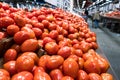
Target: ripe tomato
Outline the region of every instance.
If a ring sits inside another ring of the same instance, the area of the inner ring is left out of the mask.
[[[71,48],[67,46],[63,46],[65,47],[62,47],[59,49],[57,54],[63,57],[64,58],[68,58],[66,57],[70,56],[71,52]]]
[[[61,80],[73,80],[75,79],[69,76],[63,76]]]
[[[10,80],[10,75],[8,71],[4,69],[0,69],[0,79],[3,80]]]
[[[75,51],[75,55],[80,56],[78,57],[82,57],[83,53],[81,49],[76,49]]]
[[[50,24],[48,20],[42,20],[42,24],[43,24],[46,29],[49,25]]]
[[[46,17],[46,21],[47,20],[51,22],[55,20],[55,19],[53,15],[49,15]]]
[[[49,23],[48,29],[51,30],[56,30],[57,26],[55,23]]]
[[[4,62],[9,62],[7,61],[15,60],[17,57],[17,51],[14,49],[9,49],[5,52],[4,57]]]
[[[3,68],[9,72],[11,76],[17,73],[15,66],[16,61],[10,61],[6,62],[4,65],[3,63]]]
[[[25,52],[21,54],[23,55],[21,56],[27,56],[31,57],[34,61],[37,66],[38,64],[39,58],[36,53],[32,52]]]
[[[56,42],[48,42],[47,44],[46,42],[45,48],[46,52],[50,55],[57,54],[57,53],[59,49],[59,48]]]
[[[42,34],[42,30],[38,28],[32,28],[32,29],[34,32],[36,37],[39,39]]]
[[[56,39],[58,36],[59,35],[57,31],[56,30],[52,30],[51,32],[50,30],[49,37],[51,37],[52,39]]]
[[[45,44],[49,42],[53,42],[54,40],[53,39],[49,37],[45,37],[44,39],[43,37],[43,44],[45,47]]]
[[[78,60],[79,69],[83,69],[84,65],[84,61],[85,62],[83,58],[79,57]]]
[[[21,51],[24,52],[31,52],[32,51],[33,52],[37,50],[38,48],[38,41],[34,39],[27,39],[29,40],[25,40],[21,45]]]
[[[34,66],[33,70],[32,71],[34,75],[41,72],[45,72],[44,68],[42,67]]]
[[[49,75],[45,72],[39,72],[34,75],[34,80],[52,80]]]
[[[83,70],[79,70],[77,78],[77,80],[89,80],[89,77],[87,73]]]
[[[20,28],[16,25],[9,25],[7,28],[7,33],[12,36],[20,30]]]
[[[70,58],[66,59],[63,63],[63,73],[66,75],[70,76],[74,78],[76,78],[78,73],[79,68],[78,64],[74,59]]]
[[[27,71],[23,71],[21,72],[20,72],[12,76],[11,80],[33,80],[33,76],[32,73],[31,73]]]
[[[26,20],[20,15],[16,14],[15,16],[14,14],[14,20],[16,24],[20,27],[24,27],[26,23]]]
[[[88,73],[90,80],[103,80],[101,76],[99,74],[95,73],[90,73],[89,75]]]
[[[114,80],[112,75],[108,73],[103,73],[101,74],[102,80]]]
[[[44,56],[40,57],[38,64],[38,66],[45,68],[43,69],[46,70],[47,70],[46,65],[50,57],[49,55],[42,55]]]
[[[34,66],[34,62],[33,58],[32,58],[28,56],[23,56],[25,55],[18,57],[16,61],[16,65],[15,65],[17,72],[24,71],[32,71],[32,70]]]
[[[84,62],[84,70],[88,73],[96,73],[100,74],[101,72],[100,67],[98,63],[97,59],[96,59],[93,57],[90,58]]]
[[[63,75],[60,69],[55,69],[50,72],[50,76],[52,80],[61,80],[63,76]]]
[[[8,17],[4,17],[0,18],[0,28],[4,28],[3,27],[5,28],[10,25],[13,24],[14,24],[14,20],[12,18]]]
[[[47,62],[46,67],[51,70],[54,69],[58,68],[58,66],[59,68],[61,64],[62,65],[64,61],[64,58],[58,55],[54,55],[50,56],[50,57]]]
[[[14,39],[15,43],[18,44],[22,44],[25,40],[30,39],[29,33],[25,31],[20,31],[16,33],[15,32]]]
[[[39,22],[41,22],[46,19],[46,16],[44,15],[40,15],[37,17]]]

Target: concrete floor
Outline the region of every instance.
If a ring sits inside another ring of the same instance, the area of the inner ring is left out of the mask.
[[[99,51],[99,53],[104,55],[108,60],[109,61],[111,66],[109,71],[107,71],[114,75],[115,80],[120,80],[120,61],[119,63],[120,59],[120,34],[114,33],[109,30],[106,28],[102,26],[102,27],[96,29],[91,27],[93,26],[91,25],[92,23],[89,19],[88,21],[89,26],[91,30],[91,31],[95,32],[97,35],[97,42],[99,46],[99,49],[102,51]]]

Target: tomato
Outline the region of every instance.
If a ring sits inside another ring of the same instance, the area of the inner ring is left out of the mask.
[[[42,34],[42,30],[38,28],[32,28],[32,29],[34,32],[36,37],[39,39]]]
[[[89,80],[89,77],[87,73],[83,70],[79,70],[77,78],[77,80]]]
[[[49,55],[42,55],[44,56],[40,57],[38,64],[38,66],[45,68],[44,69],[44,70],[48,70],[47,69],[46,65],[50,57]]]
[[[10,80],[10,75],[8,71],[4,69],[0,69],[0,79],[3,80]]]
[[[10,61],[6,62],[4,65],[3,63],[3,68],[9,72],[11,76],[12,75],[13,75],[17,73],[15,66],[16,61]]]
[[[112,75],[108,73],[103,73],[101,74],[102,80],[114,80]]]
[[[76,49],[75,51],[75,55],[80,56],[78,57],[82,57],[83,53],[81,49]]]
[[[39,58],[36,53],[32,52],[26,52],[22,53],[22,56],[28,56],[32,58],[33,58],[34,61],[37,66],[38,64]]]
[[[34,66],[34,62],[33,58],[32,58],[28,56],[23,56],[25,55],[18,57],[16,61],[16,65],[15,65],[17,72],[24,71],[32,71],[32,70]]]
[[[12,76],[11,80],[33,80],[33,76],[32,73],[31,73],[27,71],[23,71],[21,72],[20,72]]]
[[[45,72],[44,68],[42,67],[34,66],[33,71],[32,71],[34,75],[41,72]]]
[[[79,57],[78,60],[79,69],[83,69],[84,65],[84,61],[85,62],[83,58]]]
[[[58,68],[59,66],[63,64],[64,60],[64,58],[58,55],[54,55],[50,56],[50,57],[47,62],[46,67],[51,70],[54,69]]]
[[[79,58],[79,57],[74,54],[72,54],[67,58],[72,58],[73,59],[77,62]]]
[[[42,24],[43,24],[46,29],[49,25],[50,24],[48,20],[42,20]]]
[[[21,51],[24,52],[29,52],[33,51],[33,52],[37,50],[38,48],[38,41],[34,39],[28,39],[24,41],[21,45]]]
[[[56,30],[57,26],[55,23],[49,23],[48,29],[51,30]]]
[[[36,38],[34,31],[32,29],[28,27],[22,27],[21,30],[24,31],[28,32],[29,35],[31,39],[32,39]]]
[[[20,31],[16,33],[15,33],[14,37],[13,37],[16,44],[22,44],[25,40],[30,39],[29,33],[25,31]]]
[[[41,22],[46,19],[46,16],[44,15],[40,15],[37,17],[39,22]]]
[[[55,19],[53,15],[49,15],[46,17],[46,21],[47,20],[51,22],[55,20]]]
[[[14,14],[14,20],[16,24],[20,27],[24,27],[26,23],[26,20],[21,16],[16,14],[15,16]]]
[[[78,73],[79,68],[78,64],[74,59],[70,58],[66,59],[63,63],[63,73],[66,75],[70,76],[74,78],[76,78]]]
[[[49,75],[45,72],[39,72],[34,75],[34,79],[32,80],[52,80]]]
[[[95,73],[90,73],[89,75],[88,73],[90,80],[102,80],[102,78],[99,74]]]
[[[59,49],[59,48],[56,42],[48,42],[47,44],[46,42],[45,49],[48,55],[49,54],[50,55],[57,54],[57,53]]]
[[[20,28],[16,25],[9,25],[7,28],[7,33],[12,36],[20,30]]]
[[[36,28],[38,28],[42,30],[44,29],[44,27],[43,23],[40,23],[36,22],[31,24]]]
[[[63,76],[61,80],[73,80],[75,79],[69,76]]]
[[[8,17],[4,17],[0,18],[0,28],[4,28],[3,27],[5,28],[10,25],[13,24],[14,24],[14,20],[12,18]]]
[[[71,48],[67,46],[63,46],[65,47],[62,47],[59,49],[57,54],[63,57],[64,58],[68,58],[66,57],[70,56],[71,52]]]
[[[98,63],[97,59],[96,59],[93,57],[90,58],[84,62],[84,70],[88,73],[96,73],[100,74],[101,72],[100,67]]]
[[[57,39],[55,40],[58,42],[64,40],[64,36],[62,35],[58,35]]]
[[[14,49],[9,49],[5,52],[4,57],[4,62],[9,62],[7,61],[15,60],[17,57],[17,51]]]
[[[51,30],[53,31],[50,31],[49,35],[52,39],[56,39],[58,36],[59,35],[57,31],[55,30]]]
[[[69,28],[69,26],[67,22],[63,22],[62,24],[62,28],[66,30],[70,29]]]
[[[60,69],[54,69],[50,72],[50,76],[52,80],[61,80],[63,76],[63,75]]]
[[[49,42],[53,42],[54,40],[53,39],[49,37],[45,37],[43,40],[43,45],[44,45]]]

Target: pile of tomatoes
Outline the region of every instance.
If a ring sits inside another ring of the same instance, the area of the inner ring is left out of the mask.
[[[0,39],[1,41],[4,37],[5,38],[13,37],[14,43],[4,54],[3,59],[3,65],[1,69],[0,70],[0,80],[113,80],[113,76],[109,73],[107,73],[107,69],[108,70],[110,66],[108,61],[97,53],[96,50],[98,47],[98,45],[96,41],[96,35],[95,33],[90,31],[88,25],[82,17],[79,17],[63,10],[58,8],[56,9],[47,8],[43,7],[39,9],[32,9],[31,11],[27,11],[22,9],[13,8],[8,5],[9,4],[4,3],[0,3]],[[41,48],[45,51],[45,55],[39,56],[35,53]]]

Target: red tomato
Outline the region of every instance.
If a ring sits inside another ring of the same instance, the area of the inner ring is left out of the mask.
[[[79,69],[78,63],[73,59],[71,58],[66,59],[63,63],[63,72],[65,75],[72,76],[70,77],[76,78],[78,73]]]
[[[34,80],[52,80],[49,75],[45,72],[39,72],[34,75]]]
[[[44,45],[49,42],[53,42],[54,40],[53,39],[49,37],[45,37],[43,40],[43,45]]]
[[[79,57],[78,60],[79,69],[83,69],[84,65],[84,61],[85,62],[83,58]]]
[[[69,76],[64,76],[64,78],[63,76],[61,80],[73,80],[75,79]]]
[[[36,28],[38,28],[42,30],[44,29],[44,27],[43,23],[40,23],[36,22],[31,24]]]
[[[7,28],[7,33],[12,36],[20,30],[20,28],[16,25],[9,25]]]
[[[63,64],[64,60],[64,58],[58,55],[54,55],[50,56],[50,57],[47,62],[46,67],[51,70],[54,69],[58,68]]]
[[[57,53],[59,49],[59,48],[56,42],[49,42],[45,45],[45,49],[48,54],[53,55],[53,54],[57,54]]]
[[[48,27],[49,30],[55,30],[57,27],[58,26],[54,23],[50,23]]]
[[[38,41],[34,39],[27,39],[29,40],[25,40],[21,45],[21,51],[24,52],[29,52],[33,51],[33,52],[37,50],[38,48]]]
[[[56,39],[58,36],[59,35],[57,31],[55,30],[51,30],[53,31],[50,31],[49,35],[52,39]]]
[[[0,69],[0,79],[3,80],[10,80],[10,75],[8,71],[4,69]]]
[[[16,61],[16,65],[15,65],[17,72],[24,71],[32,71],[32,70],[34,66],[34,62],[33,58],[32,58],[28,56],[23,56],[25,55],[18,57]]]
[[[75,51],[75,55],[80,56],[78,57],[82,57],[83,53],[81,49],[76,49]]]
[[[39,22],[41,22],[46,19],[46,16],[44,15],[40,15],[37,17]]]
[[[20,72],[12,76],[11,80],[33,80],[33,76],[32,73],[31,73],[27,71],[23,71],[21,72]]]
[[[42,30],[38,28],[32,28],[32,29],[34,32],[36,37],[39,39],[42,34]]]
[[[39,58],[36,53],[32,52],[25,52],[21,54],[23,55],[21,56],[27,56],[31,57],[34,61],[37,66],[38,64]]]
[[[63,46],[65,47],[62,47],[59,49],[57,54],[63,57],[64,58],[66,58],[71,55],[71,48],[67,46]]]
[[[46,29],[49,25],[49,21],[47,20],[43,20],[42,23]]]
[[[18,44],[22,44],[25,40],[30,39],[29,33],[25,31],[20,31],[16,33],[15,32],[14,39],[15,43]]]
[[[53,15],[49,15],[46,17],[46,21],[47,20],[51,22],[55,20],[55,19]]]
[[[43,69],[46,70],[47,70],[46,65],[50,57],[49,55],[42,55],[44,56],[40,57],[38,64],[38,66],[45,68]]]
[[[9,72],[11,76],[12,75],[13,75],[17,73],[15,66],[16,61],[10,61],[6,62],[4,65],[3,63],[3,68]]]
[[[35,66],[35,68],[33,70],[34,75],[41,72],[45,72],[44,68],[43,67],[39,67]]]
[[[89,77],[87,73],[83,70],[79,70],[77,78],[77,80],[89,80]]]
[[[4,62],[9,62],[7,61],[15,60],[17,57],[17,51],[14,49],[9,49],[5,52],[4,57]]]
[[[5,28],[10,25],[13,24],[14,24],[14,20],[12,18],[8,17],[4,17],[0,18],[0,28],[6,27]]]
[[[90,73],[89,76],[90,80],[103,80],[101,76],[99,74],[95,73]]]
[[[60,69],[55,69],[50,72],[50,76],[52,80],[61,80],[63,76],[63,75]]]

